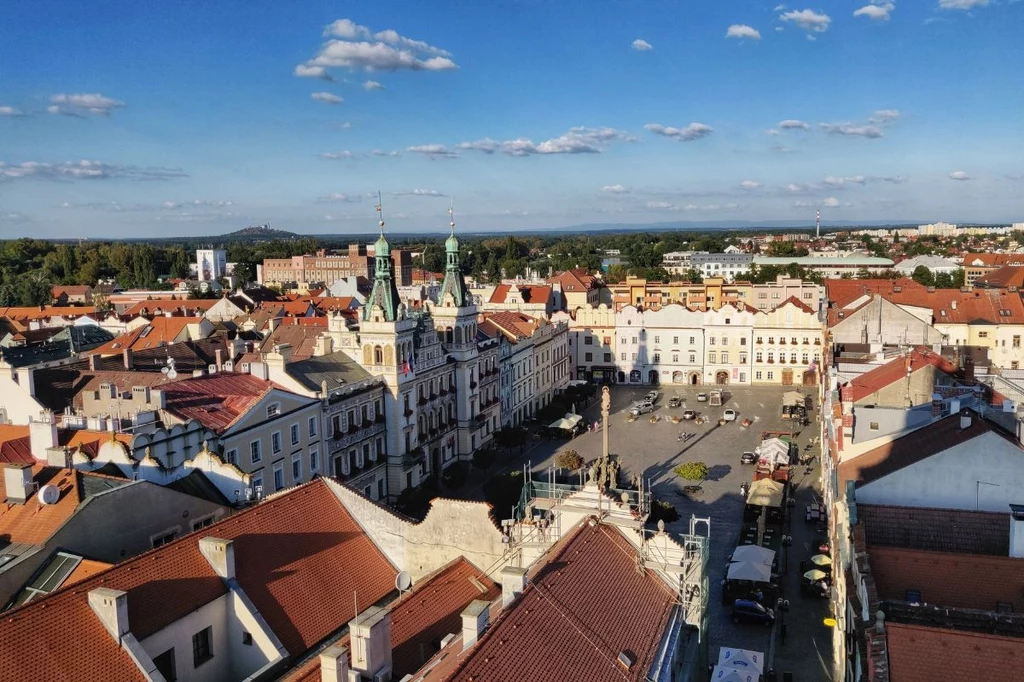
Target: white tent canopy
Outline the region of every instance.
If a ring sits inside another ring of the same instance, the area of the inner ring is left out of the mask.
[[[750,487],[747,497],[746,504],[767,507],[782,507],[784,500],[784,487],[783,483],[771,479],[765,478],[753,482]]]
[[[788,391],[783,394],[783,405],[798,406],[806,406],[804,394],[798,391]]]
[[[775,555],[775,551],[767,548],[756,545],[740,545],[733,551],[731,562],[753,562],[771,566],[774,560]]]
[[[771,578],[771,566],[760,563],[748,561],[734,562],[729,565],[727,576],[727,580],[744,580],[756,582],[769,582]]]
[[[567,413],[564,417],[557,420],[549,425],[549,428],[571,430],[584,418],[582,416],[570,413]]]
[[[713,670],[711,678],[712,682],[758,682],[760,675],[758,672],[751,670],[745,670],[729,667],[716,666]]]
[[[769,466],[774,469],[782,465],[786,465],[790,464],[790,458],[789,454],[790,448],[789,444],[779,438],[770,438],[761,442],[754,450],[759,459],[759,464],[763,466]]]
[[[746,671],[755,671],[759,674],[763,672],[764,660],[764,655],[762,652],[726,647],[721,647],[717,667],[721,668],[726,667],[730,667]]]

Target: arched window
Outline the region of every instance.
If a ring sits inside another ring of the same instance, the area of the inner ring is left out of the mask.
[[[374,347],[373,352],[374,364],[379,365],[383,364],[383,351],[382,347],[378,345]]]
[[[449,421],[454,421],[455,419],[455,410],[454,405],[450,403],[448,406],[448,415]]]
[[[449,344],[453,342],[453,331],[451,327],[447,327],[444,332],[445,342]]]
[[[462,344],[462,327],[455,327],[455,344]]]

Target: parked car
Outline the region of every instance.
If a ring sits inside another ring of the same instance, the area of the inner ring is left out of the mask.
[[[723,413],[723,418],[727,421],[735,421],[737,418],[737,413],[734,409],[726,409]]]
[[[645,401],[645,402],[638,403],[631,408],[630,414],[634,416],[638,416],[652,412],[653,412],[654,408],[653,404],[650,402]]]
[[[669,408],[679,408],[682,404],[682,399],[677,396],[671,398],[668,404]]]
[[[692,420],[696,418],[696,413],[693,409],[688,409],[683,412],[682,418],[686,420]]]
[[[771,625],[775,619],[775,614],[760,604],[751,600],[738,599],[734,601],[731,611],[732,619],[736,624],[742,621]]]
[[[652,404],[656,402],[660,394],[657,390],[652,390],[647,393],[644,397],[645,400],[651,402]]]
[[[700,402],[706,402],[708,401],[708,397],[707,393],[701,392],[697,394],[697,401]]]
[[[741,464],[754,464],[758,461],[758,457],[752,452],[747,452],[741,453]]]

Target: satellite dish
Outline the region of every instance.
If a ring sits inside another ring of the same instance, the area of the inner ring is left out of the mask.
[[[166,375],[169,373],[170,369],[171,368],[164,366],[166,367],[162,367],[160,371],[161,371],[162,374]]]
[[[58,486],[51,484],[49,484],[41,487],[36,497],[41,505],[54,505],[59,501],[60,495],[60,490]]]
[[[401,571],[396,577],[395,583],[396,589],[402,592],[408,591],[411,588],[412,582],[411,574],[407,571]]]
[[[167,378],[172,380],[175,379],[178,375],[177,371],[175,369],[171,368],[167,373]]]

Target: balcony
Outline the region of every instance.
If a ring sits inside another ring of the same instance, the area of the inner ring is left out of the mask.
[[[361,428],[349,431],[339,436],[336,433],[330,442],[329,447],[332,452],[342,450],[352,444],[357,443],[384,433],[386,426],[382,420],[381,422],[367,423]]]

